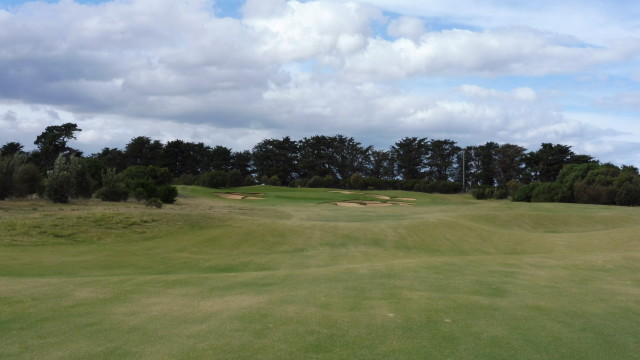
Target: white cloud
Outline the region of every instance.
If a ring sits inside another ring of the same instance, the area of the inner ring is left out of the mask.
[[[281,61],[294,61],[305,60],[319,55],[340,54],[349,54],[361,49],[366,43],[365,39],[370,35],[370,20],[383,17],[379,10],[353,2],[341,3],[322,1],[315,1],[302,3],[294,0],[284,3],[280,1],[269,1],[264,6],[261,0],[251,0],[245,7],[246,18],[242,22],[249,26],[256,34],[259,40],[258,49],[264,56]]]
[[[614,1],[600,0],[541,0],[534,2],[492,0],[485,1],[463,0],[431,1],[397,0],[362,0],[362,2],[393,12],[437,20],[444,19],[453,24],[464,24],[471,27],[489,29],[526,25],[560,34],[569,34],[591,44],[605,45],[615,39],[640,38],[640,8],[635,0],[618,0]]]
[[[629,60],[640,53],[640,40],[614,44],[609,48],[575,47],[566,46],[558,42],[554,35],[527,28],[505,28],[483,32],[475,32],[467,30],[450,30],[426,33],[418,44],[403,38],[391,41],[378,38],[370,39],[366,50],[347,58],[344,72],[355,78],[390,79],[399,79],[417,75],[453,75],[457,76],[466,75],[500,76],[511,75],[543,76],[551,74],[574,73],[602,64]]]
[[[412,40],[416,42],[418,41],[422,35],[426,33],[426,27],[425,22],[422,18],[403,16],[399,18],[392,20],[389,24],[387,30],[388,34],[393,37],[404,37]]]
[[[491,1],[480,4],[465,0],[442,2],[388,1],[343,1],[249,0],[241,10],[241,18],[217,18],[213,0],[126,0],[85,6],[68,0],[57,3],[33,2],[0,13],[0,142],[19,140],[28,145],[49,124],[71,121],[83,128],[77,142],[87,147],[122,146],[134,136],[144,135],[164,141],[179,138],[247,149],[266,137],[290,135],[294,137],[341,133],[384,148],[405,135],[453,139],[473,145],[491,140],[535,147],[543,141],[598,144],[604,135],[622,141],[619,134],[606,131],[607,127],[618,131],[629,123],[598,124],[566,115],[567,85],[560,92],[552,82],[572,84],[574,76],[584,79],[607,73],[606,82],[631,78],[636,68],[630,62],[640,54],[640,48],[634,20],[625,13],[621,24],[633,24],[625,37],[613,26],[601,28],[610,38],[586,31],[571,31],[571,26],[552,26],[541,16],[550,9],[523,11]],[[632,88],[609,92],[629,95],[620,97],[600,95],[609,112],[622,104],[629,111],[639,111],[634,97],[640,90]],[[582,9],[597,28],[608,15]],[[408,10],[401,16],[385,16],[381,9]],[[567,6],[544,1],[556,11]],[[586,45],[595,38],[599,46]],[[628,131],[640,136],[640,128]],[[588,107],[583,97],[579,106]]]

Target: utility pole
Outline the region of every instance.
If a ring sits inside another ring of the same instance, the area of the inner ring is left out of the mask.
[[[462,152],[462,185],[463,193],[466,193],[466,189],[465,174],[465,149],[463,149]]]

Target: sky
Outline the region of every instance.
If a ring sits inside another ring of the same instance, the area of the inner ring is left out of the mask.
[[[604,162],[640,166],[640,2],[623,0],[486,0],[481,2],[469,0],[350,0],[154,0],[34,1],[0,0],[0,145],[14,140],[33,150],[33,141],[47,126],[73,122],[83,130],[70,145],[90,154],[107,147],[123,148],[135,136],[145,136],[165,142],[177,139],[229,147],[236,151],[249,150],[263,139],[341,134],[384,150],[405,136],[455,140],[460,146],[480,145],[488,141],[517,144],[534,151],[544,142],[572,145],[574,152],[589,154]]]

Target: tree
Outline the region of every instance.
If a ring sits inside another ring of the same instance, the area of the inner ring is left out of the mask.
[[[53,169],[48,171],[45,189],[45,196],[50,200],[56,203],[68,203],[72,195],[75,191],[74,186],[75,186],[71,167],[69,159],[60,154],[54,163]]]
[[[366,161],[364,175],[367,177],[379,179],[389,180],[394,178],[394,171],[395,165],[392,154],[388,151],[382,150],[371,150],[368,155]]]
[[[405,180],[420,179],[424,178],[424,173],[426,162],[426,158],[428,150],[428,138],[406,137],[396,142],[392,147],[390,151],[393,157],[396,169],[396,174]]]
[[[163,146],[161,142],[157,140],[152,140],[148,137],[144,136],[134,137],[126,146],[124,153],[127,165],[129,166],[139,165],[140,166],[146,166],[158,164],[162,154]]]
[[[15,156],[0,156],[0,201],[5,199],[13,194],[13,179],[14,173],[17,167],[17,160]]]
[[[201,186],[212,188],[224,188],[227,184],[227,174],[223,171],[217,170],[206,172],[200,175],[197,184]]]
[[[245,151],[235,152],[232,153],[232,169],[239,171],[243,177],[249,176],[253,173],[252,156],[250,151],[246,150]]]
[[[526,149],[520,146],[512,144],[503,144],[493,151],[495,151],[495,167],[496,181],[498,186],[506,185],[511,180],[519,181],[523,175],[524,169],[524,161]]]
[[[496,160],[496,152],[499,146],[496,142],[488,142],[483,145],[477,146],[475,149],[474,155],[475,165],[474,163],[475,180],[476,184],[490,186],[494,186],[496,182],[496,168],[495,164]]]
[[[23,151],[23,145],[17,142],[8,142],[0,148],[0,156],[10,156]]]
[[[32,163],[24,163],[17,168],[13,175],[13,195],[19,197],[24,197],[38,193],[42,180],[42,176],[40,171],[36,165]]]
[[[365,171],[369,157],[369,155],[372,150],[372,146],[364,147],[361,143],[356,141],[354,138],[341,135],[337,135],[330,138],[332,143],[332,156],[334,160],[331,164],[333,170],[333,174],[329,174],[343,182],[347,181],[351,175]]]
[[[448,181],[455,176],[455,162],[456,156],[460,150],[455,141],[446,139],[444,140],[431,140],[428,144],[428,152],[426,158],[426,164],[428,168],[428,177],[433,181]]]
[[[534,181],[547,182],[551,182],[555,181],[558,175],[564,166],[570,164],[577,164],[593,162],[593,157],[586,155],[577,155],[572,151],[570,146],[560,144],[542,143],[540,149],[534,152],[529,152],[525,158],[525,162],[532,175]]]
[[[313,136],[309,138],[304,138],[298,142],[299,154],[298,165],[299,175],[303,178],[309,179],[317,176],[321,178],[327,175],[335,175],[336,160],[334,156],[335,152],[332,139],[327,136],[321,135],[319,136]]]
[[[207,162],[208,168],[212,170],[216,170],[226,172],[232,169],[232,153],[231,149],[223,146],[218,145],[211,149],[210,150],[208,155]]]
[[[325,177],[330,176],[341,181],[347,181],[352,174],[358,172],[363,172],[366,167],[369,152],[371,151],[371,147],[364,147],[352,138],[341,135],[329,136],[322,135],[305,138],[299,142],[299,158],[298,167],[301,177],[308,178],[315,176]]]
[[[81,131],[75,123],[64,123],[66,124],[49,126],[37,137],[34,143],[39,148],[35,155],[39,160],[40,164],[43,169],[51,169],[58,156],[62,154],[68,156],[74,154],[79,155],[79,151],[68,146],[67,145],[68,140],[76,139],[75,133]]]
[[[105,168],[109,168],[113,169],[117,172],[121,172],[127,168],[127,159],[124,152],[116,148],[112,148],[104,147],[100,153],[92,154],[91,157],[96,159],[100,161]]]
[[[253,148],[252,155],[255,168],[259,176],[277,177],[278,182],[288,184],[298,173],[297,167],[299,155],[299,146],[297,142],[290,139],[290,137],[285,137],[281,139],[270,139],[264,140],[259,143]]]

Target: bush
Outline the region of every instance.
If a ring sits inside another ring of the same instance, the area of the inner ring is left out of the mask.
[[[197,175],[189,174],[183,174],[177,179],[177,184],[184,185],[194,185],[196,184],[198,180],[198,176]]]
[[[227,173],[227,187],[239,187],[243,185],[242,173],[238,170],[233,170]]]
[[[74,189],[73,176],[71,172],[71,167],[68,159],[62,155],[61,155],[55,160],[53,169],[47,172],[48,178],[47,176],[45,191],[45,196],[50,200],[56,203],[68,203],[72,194],[74,193]]]
[[[626,184],[622,185],[620,189],[618,189],[615,200],[616,205],[627,206],[640,206],[640,186],[629,183]]]
[[[326,175],[323,179],[323,185],[321,186],[328,188],[332,188],[339,187],[339,181],[332,176],[330,175]]]
[[[171,204],[175,202],[178,194],[177,188],[173,186],[169,185],[164,185],[157,188],[158,199],[163,203],[170,204]]]
[[[135,179],[132,184],[132,189],[131,194],[139,201],[148,199],[153,198],[158,196],[157,192],[158,188],[155,183],[151,180],[145,179]]]
[[[517,180],[513,179],[506,183],[506,189],[509,197],[513,198],[521,186],[522,186]]]
[[[278,176],[275,175],[267,179],[267,185],[276,186],[282,186],[281,181]]]
[[[616,203],[617,191],[613,186],[591,185],[586,184],[584,180],[578,180],[574,185],[574,194],[576,202],[590,204],[613,205]]]
[[[507,199],[509,196],[507,189],[503,187],[499,187],[495,189],[493,196],[494,199],[500,200]]]
[[[295,180],[291,180],[289,184],[289,187],[294,188],[300,188],[305,187],[307,182],[305,180],[301,179],[293,179]]]
[[[145,204],[147,207],[151,207],[162,208],[163,204],[162,203],[157,197],[153,197],[145,200]]]
[[[41,185],[42,179],[40,171],[36,165],[31,163],[27,163],[20,166],[13,175],[13,196],[22,197],[38,193]]]
[[[560,196],[561,187],[558,183],[544,182],[536,185],[531,194],[531,202],[557,202]]]
[[[107,169],[102,176],[102,182],[103,186],[96,193],[96,197],[100,198],[103,201],[115,202],[124,201],[128,200],[129,192],[126,186],[119,176],[115,174],[115,169]]]
[[[357,173],[355,174],[353,174],[350,179],[351,187],[355,189],[364,189],[364,179],[362,175]]]
[[[224,188],[227,184],[227,174],[223,171],[215,170],[217,171],[206,172],[199,176],[198,185],[211,188]]]
[[[307,187],[312,188],[319,188],[324,186],[324,182],[323,178],[317,175],[315,175],[308,181],[307,186]]]
[[[512,198],[513,201],[520,202],[531,202],[533,192],[537,184],[535,183],[531,183],[533,184],[530,184],[519,187],[515,194]]]
[[[480,200],[484,200],[492,198],[494,194],[494,188],[490,186],[476,186],[471,189],[471,194],[475,199]]]
[[[243,186],[250,186],[257,185],[258,183],[256,179],[253,176],[249,175],[245,177],[243,182]]]

